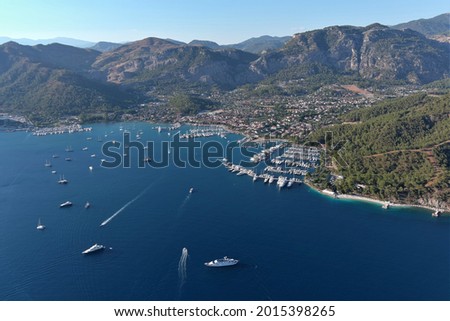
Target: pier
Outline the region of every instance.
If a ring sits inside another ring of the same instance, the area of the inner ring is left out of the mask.
[[[253,181],[261,180],[265,183],[272,184],[274,181],[280,189],[285,187],[290,188],[295,183],[299,184],[303,183],[305,176],[316,168],[320,160],[320,151],[317,147],[299,146],[290,146],[285,142],[262,150],[251,157],[250,161],[256,164],[251,168],[246,168],[240,165],[233,164],[225,159],[221,163],[227,168],[230,173],[234,173],[238,176],[246,175],[252,177]],[[261,169],[260,174],[258,174],[258,164],[263,161],[267,162],[265,167]],[[282,151],[282,155],[273,157],[274,152]]]

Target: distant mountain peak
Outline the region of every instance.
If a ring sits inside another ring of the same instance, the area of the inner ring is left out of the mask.
[[[389,27],[385,25],[378,23],[374,23],[372,24],[371,24],[365,27],[366,30],[377,29],[385,30],[390,28]]]
[[[114,50],[123,45],[124,44],[118,43],[109,42],[103,41],[101,41],[97,43],[93,46],[89,48],[95,50],[102,52],[105,52]]]
[[[450,36],[450,13],[446,13],[427,19],[423,19],[413,20],[408,22],[395,25],[390,28],[403,30],[406,29],[411,29],[421,33],[429,37],[439,35]]]
[[[175,47],[179,45],[177,45],[171,41],[155,37],[149,37],[133,42],[129,43],[134,47]]]
[[[92,42],[78,39],[63,37],[59,37],[47,39],[30,39],[26,38],[14,39],[7,37],[0,37],[0,44],[10,41],[14,41],[22,45],[28,45],[32,46],[40,44],[45,45],[53,43],[58,43],[62,44],[81,48],[85,48],[93,46],[96,43]]]
[[[279,37],[266,35],[262,35],[264,36],[250,38],[240,43],[228,45],[225,47],[229,47],[249,52],[259,54],[268,50],[275,50],[283,47],[286,43],[288,41],[292,38],[291,36]]]
[[[203,46],[212,49],[217,49],[221,47],[220,45],[215,42],[206,40],[192,40],[192,41],[188,43],[188,45],[193,46]]]

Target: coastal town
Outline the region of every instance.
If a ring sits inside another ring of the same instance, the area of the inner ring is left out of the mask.
[[[155,122],[182,123],[210,125],[221,125],[226,127],[231,131],[241,133],[253,139],[264,138],[277,138],[286,139],[296,142],[302,142],[314,130],[323,126],[339,123],[339,116],[352,110],[369,106],[378,101],[391,97],[401,97],[422,91],[421,87],[411,86],[398,86],[388,90],[374,91],[363,90],[355,86],[328,85],[308,95],[274,95],[259,97],[255,95],[250,95],[241,89],[223,93],[213,93],[202,97],[217,102],[217,108],[190,115],[179,114],[170,106],[168,96],[160,95],[153,101],[143,105],[136,113],[122,115],[123,119]]]
[[[411,85],[394,87],[388,90],[361,89],[353,85],[335,85],[324,86],[318,90],[306,95],[253,95],[242,89],[238,89],[227,92],[213,92],[208,94],[192,93],[215,103],[215,108],[192,114],[179,113],[170,103],[170,96],[159,94],[145,102],[140,103],[135,107],[118,113],[107,113],[104,117],[111,121],[147,121],[153,123],[184,123],[198,125],[218,125],[226,127],[230,131],[240,133],[252,139],[269,138],[285,139],[295,142],[302,142],[314,129],[340,122],[339,117],[346,112],[371,105],[376,102],[390,97],[401,97],[422,91],[421,87]],[[38,135],[53,133],[80,131],[79,125],[83,123],[81,117],[73,116],[61,119],[58,123],[48,128],[38,128],[24,116],[1,114],[0,119],[0,131],[25,130],[32,131]]]

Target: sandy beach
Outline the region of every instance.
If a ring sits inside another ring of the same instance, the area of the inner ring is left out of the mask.
[[[446,213],[448,212],[430,206],[422,205],[410,204],[406,204],[394,203],[380,200],[362,196],[357,195],[345,194],[336,194],[330,190],[320,190],[313,186],[309,183],[304,183],[314,190],[322,194],[323,195],[331,197],[337,199],[341,199],[354,200],[375,203],[381,206],[389,204],[389,207],[405,207],[420,208],[429,210],[433,212],[437,210],[441,211],[441,213]]]

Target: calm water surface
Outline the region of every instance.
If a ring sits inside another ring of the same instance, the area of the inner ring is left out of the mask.
[[[428,211],[416,209],[391,209],[387,211],[374,204],[330,199],[304,186],[281,191],[260,181],[253,183],[249,177],[230,174],[225,168],[178,168],[172,165],[164,169],[144,168],[126,168],[107,169],[100,167],[101,144],[97,139],[121,141],[120,124],[96,124],[91,133],[83,133],[36,137],[28,133],[0,133],[0,299],[5,300],[450,300],[450,221],[448,217],[433,219]],[[158,133],[149,123],[124,124],[134,138],[138,129],[143,131],[143,140],[170,140],[166,132]],[[208,269],[202,263],[225,255],[239,259],[239,265],[224,269]],[[80,253],[95,243],[104,244],[108,249],[94,255],[84,256]],[[66,187],[56,183],[61,173],[70,181]],[[74,202],[73,208],[60,209],[59,204],[67,200]],[[48,228],[43,231],[35,230],[39,217]],[[104,227],[99,225],[122,208],[121,212]],[[187,248],[189,254],[178,269],[183,248]],[[66,145],[71,145],[75,152],[65,153]],[[46,159],[52,162],[53,168],[44,167]],[[90,209],[83,208],[87,200],[92,204]],[[240,139],[235,135],[228,135],[227,139]],[[72,162],[65,161],[64,157],[72,157]],[[196,192],[188,194],[192,185]],[[222,144],[227,140],[216,137]]]

